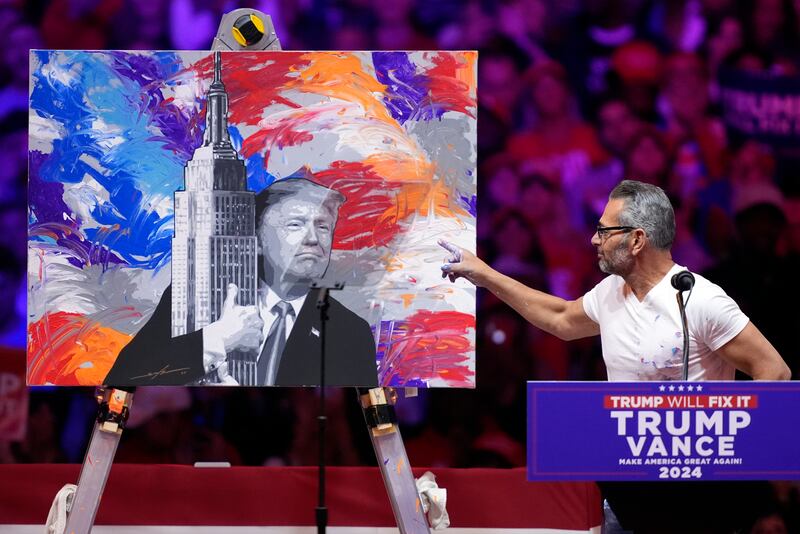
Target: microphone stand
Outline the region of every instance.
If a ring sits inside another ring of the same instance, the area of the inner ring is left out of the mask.
[[[681,320],[683,333],[683,356],[682,381],[688,381],[689,352],[689,345],[688,324],[685,309],[685,303],[683,297],[683,291],[679,290],[676,294]]]
[[[682,381],[688,381],[689,353],[689,339],[688,324],[685,309],[692,292],[695,281],[694,277],[687,269],[673,275],[671,281],[671,285],[677,290],[676,297],[679,309],[681,319],[683,334],[683,358]],[[689,294],[685,302],[683,298],[683,292],[689,289]]]
[[[328,520],[328,511],[325,500],[326,496],[326,428],[327,424],[326,409],[325,386],[326,352],[326,324],[329,318],[327,313],[330,305],[328,293],[332,290],[340,290],[344,287],[344,283],[338,282],[331,286],[326,286],[314,281],[310,288],[319,290],[316,305],[320,312],[320,353],[319,414],[317,418],[319,435],[318,466],[318,505],[315,509],[316,526],[318,534],[325,534]]]

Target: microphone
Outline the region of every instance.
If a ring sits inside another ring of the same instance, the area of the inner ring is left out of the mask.
[[[684,291],[691,290],[695,283],[695,279],[693,275],[688,270],[684,270],[672,276],[671,281],[672,287],[679,291]]]

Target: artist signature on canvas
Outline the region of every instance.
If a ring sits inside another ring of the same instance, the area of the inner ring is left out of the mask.
[[[131,380],[151,378],[149,379],[153,380],[159,377],[175,373],[185,374],[189,369],[188,367],[175,369],[169,369],[169,365],[166,365],[157,371],[152,372],[144,374],[139,376],[131,377]]]

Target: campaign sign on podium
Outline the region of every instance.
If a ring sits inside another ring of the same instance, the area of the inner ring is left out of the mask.
[[[528,382],[528,479],[532,481],[563,480],[643,481],[658,480],[729,480],[800,479],[800,384],[789,382]]]

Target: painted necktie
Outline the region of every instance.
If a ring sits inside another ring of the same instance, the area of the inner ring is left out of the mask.
[[[287,320],[289,315],[295,313],[290,304],[284,301],[279,301],[272,309],[272,313],[277,313],[277,317],[271,327],[265,344],[258,360],[257,368],[258,370],[258,379],[257,383],[260,385],[274,385],[282,354],[286,342]]]

